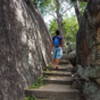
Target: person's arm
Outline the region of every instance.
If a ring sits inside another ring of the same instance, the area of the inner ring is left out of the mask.
[[[61,47],[64,47],[64,39],[62,37],[61,42]]]
[[[52,40],[49,42],[51,42],[50,47],[50,52],[51,52],[54,46]]]

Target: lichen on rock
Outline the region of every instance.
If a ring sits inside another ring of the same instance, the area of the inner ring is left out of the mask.
[[[86,66],[84,67],[80,65],[78,65],[78,68],[77,73],[80,77],[81,78],[80,81],[83,80],[85,80],[79,83],[83,83],[81,85],[81,89],[83,94],[86,99],[87,100],[100,100],[100,85],[98,81],[97,83],[97,79],[100,79],[100,67],[98,66]]]

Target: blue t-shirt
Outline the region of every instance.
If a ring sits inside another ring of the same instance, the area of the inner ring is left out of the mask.
[[[59,47],[61,45],[62,37],[60,36],[55,36],[51,39],[53,40],[53,44],[55,47]]]

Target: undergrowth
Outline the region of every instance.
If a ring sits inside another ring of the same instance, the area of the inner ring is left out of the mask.
[[[33,96],[28,96],[30,97],[25,97],[25,99],[23,100],[39,100],[37,98]]]
[[[45,71],[49,71],[49,69],[51,69],[53,67],[50,63],[44,70]]]
[[[38,88],[43,85],[45,84],[43,80],[45,78],[42,76],[38,78],[35,82],[35,84],[34,82],[30,88]]]

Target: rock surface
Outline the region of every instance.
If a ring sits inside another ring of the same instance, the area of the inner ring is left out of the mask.
[[[23,92],[23,88],[26,87],[27,87],[32,84],[37,77],[41,74],[42,68],[42,67],[47,65],[50,60],[49,46],[50,42],[50,38],[48,34],[47,35],[48,32],[42,18],[39,13],[37,9],[33,6],[30,0],[0,0],[0,100],[23,100],[24,93]]]

